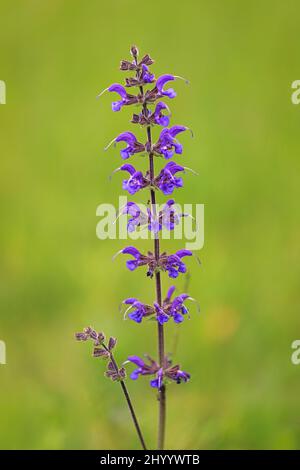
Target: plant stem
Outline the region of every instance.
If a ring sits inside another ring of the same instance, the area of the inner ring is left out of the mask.
[[[158,449],[163,449],[164,447],[165,432],[166,410],[166,389],[164,384],[158,391],[159,409],[159,417],[158,440]],[[161,367],[163,367],[165,354],[164,349],[164,327],[158,322],[158,348],[159,362]],[[156,294],[157,303],[160,305],[162,304],[161,286],[161,279],[160,272],[156,270],[155,274]],[[159,261],[160,249],[160,241],[157,236],[154,241],[154,248],[156,261]],[[154,176],[153,154],[150,151],[149,155],[150,171],[150,179],[152,183]],[[156,214],[156,202],[155,193],[152,187],[150,191],[151,195],[151,202],[153,210],[154,218]],[[151,129],[149,133],[150,135]]]
[[[124,381],[120,381],[120,384],[127,402],[131,415],[135,427],[141,444],[143,449],[143,450],[147,450],[147,449],[141,430],[138,423],[137,419],[131,400],[126,386]]]
[[[157,446],[161,451],[164,447],[166,414],[166,388],[163,384],[158,391],[159,411],[158,434],[158,442]],[[149,159],[150,187],[151,204],[154,218],[156,217],[156,200],[155,191],[152,185],[155,178],[153,153],[151,149],[152,145],[151,127],[150,124],[147,128],[148,148]],[[164,326],[158,323],[158,352],[160,367],[163,367],[165,354],[164,345]],[[156,297],[157,303],[162,306],[161,283],[160,271],[155,271]],[[158,263],[160,254],[160,242],[158,234],[155,234],[154,245],[154,251],[156,260]],[[147,103],[143,102],[143,111],[146,118],[148,114]],[[143,86],[139,86],[142,97],[144,95]],[[134,58],[136,64],[138,63],[136,54]],[[139,78],[139,72],[135,75]]]
[[[128,390],[124,381],[120,379],[120,384],[126,400],[134,425],[140,441],[143,450],[147,450],[147,449],[141,430],[134,410],[129,394]],[[104,345],[103,344],[104,349],[108,352],[109,352],[110,358],[111,361],[115,369],[116,373],[118,373],[119,369],[117,364],[111,351],[107,350],[109,349]]]
[[[166,389],[164,384],[158,391],[159,409],[159,416],[158,439],[158,449],[163,449],[164,447],[166,412]],[[158,323],[158,351],[160,367],[163,367],[165,354],[164,341],[164,326]],[[154,165],[153,154],[151,150],[152,139],[151,136],[151,129],[149,125],[147,128],[147,134],[150,151],[149,152],[149,165],[150,181],[152,185],[154,178]],[[155,273],[156,295],[157,303],[162,306],[161,281],[160,271],[156,271]],[[160,250],[160,241],[157,233],[155,234],[154,245],[154,249],[156,261],[159,262]],[[151,186],[150,192],[152,209],[154,218],[157,216],[155,190]],[[143,108],[147,110],[147,107]]]

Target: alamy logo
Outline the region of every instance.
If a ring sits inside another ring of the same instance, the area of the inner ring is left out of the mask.
[[[292,353],[291,357],[291,361],[293,365],[299,365],[300,363],[300,340],[294,340],[292,344],[291,345],[292,349],[296,350]]]
[[[300,102],[300,80],[296,80],[292,83],[291,88],[295,90],[292,94],[291,96],[291,100],[294,105],[298,105]]]
[[[6,347],[5,342],[0,340],[0,366],[2,363],[2,365],[6,364]]]
[[[0,80],[0,104],[6,104],[6,85],[4,81]]]
[[[204,204],[185,204],[181,206],[171,199],[164,204],[151,206],[138,203],[138,204],[128,201],[127,197],[120,196],[118,208],[111,204],[102,203],[97,207],[96,214],[100,219],[96,228],[96,234],[99,239],[119,239],[123,240],[152,239],[157,238],[158,234],[162,240],[166,239],[185,240],[185,248],[189,250],[201,250],[204,245]]]

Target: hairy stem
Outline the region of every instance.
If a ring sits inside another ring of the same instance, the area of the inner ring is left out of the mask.
[[[163,449],[164,447],[166,412],[166,389],[164,384],[158,391],[159,395],[158,397],[159,403],[159,415],[158,438],[158,449]],[[163,367],[165,353],[164,340],[164,326],[158,323],[158,353],[160,366]],[[151,150],[152,140],[151,131],[151,127],[147,126],[147,133],[149,148],[149,165],[150,181],[152,185],[155,176],[154,169],[154,163],[153,154]],[[160,271],[155,271],[156,296],[157,304],[162,305],[161,280]],[[160,242],[158,234],[155,234],[154,245],[154,250],[156,261],[159,262],[160,250]],[[154,218],[157,216],[156,204],[156,199],[155,190],[151,186],[150,192],[152,209]],[[146,104],[143,108],[147,111]]]
[[[159,402],[159,417],[158,440],[158,449],[163,449],[164,447],[165,432],[166,410],[166,390],[165,385],[161,385],[163,386],[159,389],[159,394],[158,398]],[[165,353],[164,342],[164,326],[158,323],[158,348],[159,362],[161,367],[163,367]],[[160,272],[156,270],[155,274],[156,294],[157,303],[160,305],[162,304],[161,286],[161,279]],[[154,241],[154,248],[156,261],[160,260],[159,259],[160,251],[160,241],[157,235]],[[150,151],[149,155],[150,177],[151,182],[153,181],[154,175],[153,155]],[[152,208],[155,218],[156,212],[156,202],[155,193],[153,188],[151,188],[151,200]],[[148,136],[150,133],[150,140],[151,138],[151,131],[148,127]]]
[[[157,446],[161,451],[164,447],[166,414],[166,389],[165,385],[162,385],[158,392],[159,408],[158,437]],[[150,189],[151,204],[154,218],[156,217],[156,198],[155,191],[152,185],[155,177],[154,166],[154,162],[152,148],[151,126],[147,126],[147,131],[149,162],[150,184],[151,184]],[[158,352],[160,367],[163,367],[165,354],[164,339],[164,326],[158,323]],[[162,305],[161,280],[160,271],[155,271],[156,296],[157,304]],[[159,261],[160,251],[160,242],[158,234],[155,234],[154,245],[154,250],[156,261]],[[146,118],[148,114],[147,103],[143,103],[143,111]],[[144,95],[143,86],[139,86],[142,97]],[[138,63],[136,55],[133,55],[136,64]],[[137,78],[139,78],[139,74],[137,71]]]
[[[147,450],[147,449],[141,430],[134,410],[129,394],[128,390],[124,381],[120,379],[120,384],[126,400],[131,416],[143,450]],[[111,351],[109,351],[107,347],[103,345],[104,349],[109,353],[110,357],[110,359],[115,369],[116,373],[118,373],[119,369],[114,357]]]

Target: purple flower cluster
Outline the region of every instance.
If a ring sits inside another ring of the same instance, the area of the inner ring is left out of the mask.
[[[152,277],[155,271],[166,271],[170,278],[177,278],[180,273],[186,273],[186,266],[182,259],[186,256],[192,256],[192,251],[184,249],[180,250],[173,254],[169,255],[166,253],[162,253],[157,260],[154,254],[150,251],[145,255],[141,253],[138,249],[132,246],[128,246],[123,249],[119,253],[132,255],[134,259],[126,261],[126,266],[131,272],[138,268],[138,267],[148,265],[147,276]]]
[[[129,163],[124,161],[114,172],[123,171],[125,175],[121,187],[132,196],[142,190],[150,191],[145,206],[129,200],[120,210],[119,216],[123,214],[127,216],[127,229],[128,233],[145,229],[149,231],[154,244],[153,250],[143,254],[135,246],[127,246],[117,253],[131,256],[126,262],[127,269],[134,272],[138,267],[146,266],[147,276],[155,279],[156,299],[148,305],[135,297],[126,298],[123,302],[124,316],[138,324],[147,319],[154,320],[157,328],[158,354],[159,360],[155,360],[145,354],[145,360],[136,355],[132,355],[119,367],[114,356],[114,349],[118,340],[112,336],[106,341],[104,334],[89,327],[74,335],[77,341],[91,341],[93,346],[93,357],[105,360],[107,365],[105,376],[115,382],[119,382],[142,448],[147,449],[125,382],[126,375],[125,364],[132,363],[135,367],[130,376],[133,381],[142,376],[151,376],[150,386],[158,390],[159,412],[158,449],[164,449],[164,440],[166,413],[166,385],[171,382],[184,383],[190,381],[190,374],[180,368],[178,364],[173,365],[165,349],[165,332],[169,319],[177,325],[190,315],[186,302],[195,300],[186,293],[174,296],[175,286],[171,286],[163,299],[161,279],[165,272],[172,280],[187,272],[185,258],[193,254],[190,250],[180,249],[170,254],[162,250],[160,243],[165,230],[172,231],[187,214],[181,213],[174,199],[169,199],[161,205],[157,205],[156,194],[172,197],[175,190],[183,187],[183,173],[190,169],[172,160],[174,156],[183,155],[183,146],[177,136],[190,129],[182,125],[170,125],[171,110],[164,100],[175,99],[176,93],[169,83],[183,77],[167,74],[162,75],[157,78],[150,68],[154,62],[148,54],[139,59],[138,49],[132,45],[131,52],[132,60],[121,60],[120,69],[125,72],[132,72],[133,76],[126,77],[124,84],[114,83],[97,96],[101,97],[104,92],[112,93],[114,100],[111,105],[113,112],[119,112],[124,107],[133,105],[139,110],[132,114],[131,123],[142,129],[146,137],[141,137],[128,130],[121,133],[111,141],[105,150],[112,146],[118,147],[122,161],[131,159]],[[130,163],[138,156],[146,156],[148,161],[148,169],[141,171],[137,165]],[[159,159],[164,163],[158,171],[155,167]],[[159,126],[157,135],[151,131]]]
[[[152,185],[156,188],[162,191],[163,194],[167,195],[171,195],[175,188],[180,188],[183,186],[183,182],[182,178],[175,175],[179,172],[184,172],[185,168],[177,163],[170,161],[153,180]],[[144,174],[140,171],[135,169],[134,165],[128,164],[124,164],[115,171],[126,171],[129,175],[128,179],[123,180],[122,188],[132,195],[136,194],[140,190],[150,186],[151,184],[150,176],[148,171]]]
[[[167,74],[157,77],[149,70],[154,60],[147,54],[139,61],[137,49],[134,45],[131,49],[132,61],[121,60],[120,70],[127,72],[133,72],[135,76],[127,77],[124,85],[114,83],[105,90],[118,95],[118,99],[112,102],[112,110],[117,113],[125,106],[140,105],[140,112],[134,113],[131,122],[147,129],[147,140],[138,137],[131,131],[122,132],[110,143],[121,144],[120,155],[124,161],[137,155],[149,155],[149,170],[143,172],[130,163],[122,164],[116,171],[127,172],[121,187],[132,196],[143,189],[148,188],[151,194],[151,202],[144,208],[131,200],[120,211],[128,216],[127,228],[128,232],[146,228],[155,234],[155,240],[159,239],[159,232],[164,229],[172,231],[186,214],[177,212],[174,199],[170,199],[158,210],[155,205],[155,192],[159,191],[166,196],[172,195],[176,188],[183,188],[183,178],[177,174],[185,172],[185,167],[171,160],[155,175],[153,158],[162,157],[167,160],[183,153],[183,146],[178,140],[178,135],[189,129],[185,125],[170,125],[170,109],[163,99],[173,99],[177,94],[169,84],[182,77]],[[162,302],[159,295],[153,305],[145,304],[133,296],[122,301],[127,308],[126,313],[130,319],[139,324],[145,318],[152,318],[156,320],[160,328],[171,319],[179,325],[189,313],[185,303],[190,297],[185,293],[172,297],[176,287],[171,286]],[[163,253],[155,244],[155,250],[143,254],[135,246],[128,246],[119,252],[133,257],[125,263],[130,272],[141,266],[147,266],[147,275],[151,278],[155,276],[157,285],[159,273],[166,272],[170,278],[176,278],[187,271],[183,258],[193,255],[190,250],[181,249],[172,254]],[[159,363],[148,357],[148,364],[137,356],[129,356],[128,360],[138,367],[131,374],[131,379],[136,379],[141,375],[154,375],[151,386],[160,389],[165,381],[170,380],[179,383],[189,381],[190,375],[180,369],[178,365],[173,366],[163,352],[160,356],[165,358]],[[152,140],[151,129],[156,126],[161,126],[157,140]],[[131,92],[135,88],[137,92]]]
[[[187,382],[190,378],[190,374],[184,371],[180,370],[180,365],[174,365],[173,367],[171,362],[166,356],[162,367],[155,361],[151,357],[147,356],[149,363],[148,364],[142,359],[138,356],[133,355],[128,357],[128,360],[138,367],[132,372],[130,376],[132,380],[136,380],[140,375],[144,376],[145,375],[156,376],[150,382],[151,387],[160,389],[163,383],[163,379],[174,381],[178,384],[182,382]]]
[[[175,323],[181,323],[184,319],[184,315],[188,314],[188,310],[184,304],[185,301],[190,298],[188,294],[183,294],[176,296],[172,301],[171,298],[175,290],[175,286],[171,286],[161,306],[156,302],[152,306],[141,302],[135,298],[127,298],[122,303],[129,306],[126,311],[126,313],[130,310],[128,317],[129,318],[137,323],[141,323],[143,319],[148,317],[151,318],[155,316],[156,320],[161,324],[167,323],[171,317]]]
[[[183,150],[183,147],[176,138],[178,134],[187,130],[187,127],[177,125],[170,128],[164,128],[161,132],[157,142],[153,145],[148,142],[144,144],[138,141],[135,135],[129,131],[124,132],[118,135],[112,142],[116,143],[123,142],[127,144],[120,152],[122,159],[127,159],[138,153],[151,152],[156,155],[162,156],[166,159],[171,159],[174,155],[174,153],[178,154],[182,154]],[[166,116],[162,116],[159,120],[161,122],[154,121],[154,123],[159,124],[166,123]]]
[[[143,212],[137,204],[133,202],[126,203],[121,212],[130,216],[127,224],[127,228],[128,232],[132,232],[141,227],[147,226],[150,231],[157,233],[164,228],[168,230],[174,230],[175,226],[180,223],[180,218],[187,215],[182,213],[178,213],[174,207],[175,203],[174,199],[170,199],[157,214],[153,212],[151,208],[147,206],[146,212]]]

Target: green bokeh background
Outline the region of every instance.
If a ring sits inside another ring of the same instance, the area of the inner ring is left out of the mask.
[[[1,194],[1,301],[0,338],[7,343],[7,366],[0,365],[0,448],[107,449],[139,447],[119,386],[103,378],[104,364],[92,358],[90,345],[75,343],[73,333],[90,324],[120,338],[116,356],[120,362],[130,354],[156,353],[156,324],[124,322],[117,308],[122,298],[134,295],[150,303],[155,285],[140,272],[128,273],[121,258],[112,263],[112,255],[124,246],[124,240],[99,241],[95,236],[96,208],[102,202],[117,204],[122,176],[108,177],[121,161],[116,149],[103,153],[103,147],[122,130],[135,130],[128,122],[132,110],[126,109],[114,114],[110,111],[111,95],[95,101],[96,94],[108,85],[125,78],[118,69],[119,59],[128,57],[129,46],[134,43],[155,58],[154,73],[172,73],[190,78],[191,86],[175,83],[179,98],[171,102],[173,123],[185,124],[192,128],[196,137],[181,136],[185,151],[178,159],[196,170],[200,176],[185,175],[185,189],[175,195],[180,202],[205,203],[205,248],[198,253],[203,264],[188,260],[190,271],[189,293],[201,303],[201,316],[193,309],[191,319],[180,326],[178,339],[172,324],[166,326],[168,351],[176,350],[176,358],[193,376],[188,385],[168,387],[167,448],[297,448],[300,444],[300,366],[291,365],[291,342],[300,337],[299,302],[300,251],[299,188],[299,142],[300,106],[291,104],[291,83],[299,77],[299,5],[297,1],[166,1],[162,2],[50,0],[0,1],[0,78],[7,84],[7,105],[0,106]],[[128,383],[149,447],[156,447],[157,401],[146,379]],[[181,241],[168,243],[169,250],[181,248]],[[186,279],[180,277],[175,283],[181,291]],[[163,277],[163,290],[171,284]]]

